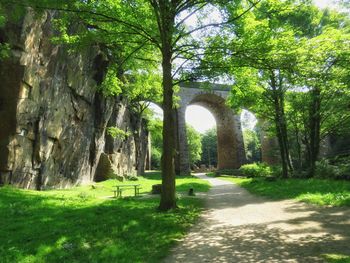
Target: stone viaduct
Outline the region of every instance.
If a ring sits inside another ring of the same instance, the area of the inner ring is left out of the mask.
[[[227,169],[238,169],[245,161],[245,154],[242,130],[241,126],[240,117],[230,108],[226,104],[226,100],[229,94],[229,88],[225,85],[194,82],[180,84],[180,89],[177,95],[180,97],[179,106],[177,109],[177,124],[178,134],[177,139],[178,157],[176,161],[177,173],[180,174],[190,174],[189,152],[187,140],[185,114],[187,106],[192,105],[199,105],[209,110],[213,115],[216,121],[218,144],[218,163],[217,168],[218,170]]]

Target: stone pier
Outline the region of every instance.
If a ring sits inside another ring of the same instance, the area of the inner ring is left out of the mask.
[[[178,127],[179,162],[178,162],[180,174],[190,174],[189,152],[187,142],[185,114],[187,106],[192,105],[199,105],[209,110],[213,115],[216,121],[217,128],[218,148],[218,170],[227,169],[236,169],[246,162],[240,118],[233,110],[226,105],[226,100],[229,94],[229,90],[225,85],[210,84],[210,87],[204,86],[209,84],[197,83],[187,83],[181,85],[178,95],[180,98],[179,107],[177,111]]]

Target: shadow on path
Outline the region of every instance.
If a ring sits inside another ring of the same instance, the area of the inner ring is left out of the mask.
[[[178,246],[174,248],[171,255],[164,260],[164,262],[267,262],[325,262],[320,255],[325,254],[350,254],[350,208],[324,208],[288,200],[280,201],[273,201],[252,195],[245,190],[229,182],[199,174],[198,176],[209,181],[214,186],[205,196],[207,209],[203,214],[198,224],[194,226],[184,240],[180,242]]]

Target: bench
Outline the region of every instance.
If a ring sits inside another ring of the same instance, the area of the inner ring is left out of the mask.
[[[141,188],[140,184],[129,184],[125,185],[120,185],[114,186],[118,189],[114,190],[113,189],[114,195],[114,197],[122,197],[122,194],[123,190],[131,189],[135,189],[134,190],[135,197],[136,196],[140,194],[140,190]]]

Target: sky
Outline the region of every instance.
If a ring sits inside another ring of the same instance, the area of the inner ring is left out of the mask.
[[[214,118],[212,114],[208,110],[203,107],[195,105],[189,105],[186,110],[186,123],[190,124],[196,130],[201,133],[203,133],[211,128],[215,127],[216,123]],[[241,122],[243,122],[245,128],[249,129],[253,129],[257,121],[253,114],[246,111],[242,111],[241,118]],[[334,1],[330,0],[314,0],[315,4],[321,8],[334,7]],[[151,108],[158,116],[158,117],[162,118],[162,110],[156,104],[151,104]]]
[[[321,8],[331,7],[335,5],[334,4],[333,2],[335,1],[330,0],[314,0],[314,3]]]

